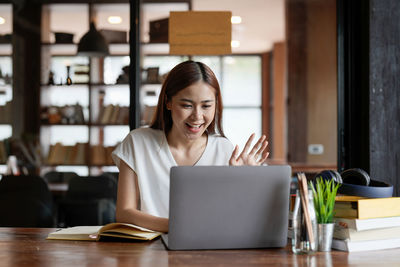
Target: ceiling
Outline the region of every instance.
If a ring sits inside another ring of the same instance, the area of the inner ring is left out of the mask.
[[[232,25],[232,40],[238,40],[241,46],[232,49],[233,53],[258,53],[265,52],[271,49],[273,43],[285,40],[284,0],[192,0],[192,10],[197,11],[231,11],[233,16],[240,16],[242,19],[242,23]],[[187,4],[148,4],[142,5],[142,16],[143,32],[142,39],[148,41],[148,22],[151,20],[161,19],[169,16],[169,11],[183,11],[188,9]]]
[[[192,10],[199,11],[231,11],[233,16],[240,16],[242,20],[241,24],[232,24],[232,40],[236,40],[240,42],[240,47],[232,49],[234,53],[260,53],[270,50],[274,42],[284,41],[285,35],[284,0],[192,0]],[[69,32],[74,33],[74,42],[78,42],[81,37],[88,29],[88,11],[89,9],[87,4],[53,4],[48,6],[48,16],[50,24],[49,27],[50,32],[48,36],[43,36],[43,41],[55,41],[52,32]],[[113,29],[124,30],[128,32],[130,23],[129,4],[95,4],[94,9],[98,29]],[[169,11],[181,11],[189,9],[187,4],[183,3],[167,4],[142,4],[142,37],[143,41],[148,41],[148,28],[150,20],[164,18],[169,16]],[[0,5],[0,15],[6,17],[6,23],[0,26],[0,35],[11,31],[11,5]],[[111,25],[106,21],[108,16],[119,14],[122,18],[122,23],[118,25]]]

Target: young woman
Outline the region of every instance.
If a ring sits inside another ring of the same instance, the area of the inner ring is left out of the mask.
[[[120,171],[119,176],[116,216],[117,221],[135,224],[150,229],[163,232],[168,232],[169,184],[169,174],[171,166],[184,165],[261,165],[268,157],[266,136],[262,136],[250,150],[251,144],[254,138],[254,134],[251,135],[240,155],[238,146],[234,147],[223,133],[222,124],[222,102],[219,84],[212,70],[201,62],[187,61],[179,64],[170,71],[162,87],[154,120],[149,128],[143,128],[132,130],[112,154],[114,160]]]

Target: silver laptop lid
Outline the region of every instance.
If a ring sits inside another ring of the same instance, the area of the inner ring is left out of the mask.
[[[178,250],[205,249],[228,249],[274,247],[282,247],[286,245],[287,238],[291,166],[242,166],[238,167],[228,166],[180,166],[171,168],[168,246],[169,249]]]

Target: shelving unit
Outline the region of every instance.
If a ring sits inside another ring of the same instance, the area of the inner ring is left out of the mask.
[[[0,4],[0,16],[5,19],[4,23],[0,29],[0,101],[0,175],[6,171],[6,163],[8,156],[7,145],[5,139],[12,137],[13,131],[13,127],[11,117],[11,109],[13,97],[13,88],[12,84],[13,68],[12,59],[13,51],[11,42],[12,26],[12,4]]]
[[[121,118],[121,111],[129,110],[129,83],[116,84],[118,77],[123,74],[122,68],[129,65],[129,43],[114,43],[109,45],[110,55],[103,58],[90,58],[77,55],[77,44],[79,40],[88,29],[89,17],[96,13],[97,29],[102,29],[106,25],[103,21],[107,13],[107,5],[101,4],[93,4],[90,8],[89,4],[52,4],[43,6],[42,54],[41,100],[42,114],[41,119],[40,140],[45,164],[40,172],[44,173],[50,170],[73,171],[81,175],[95,175],[105,171],[115,171],[110,155],[116,144],[122,140],[129,131],[128,121],[129,111]],[[56,43],[52,38],[55,31],[74,33],[74,43]],[[68,18],[68,12],[73,13],[76,24],[87,25],[84,27],[72,28],[68,21],[63,21],[61,17]],[[53,82],[48,83],[50,70],[53,74]],[[129,4],[126,5],[118,10],[129,10]],[[68,78],[73,81],[71,85],[66,84]],[[69,66],[69,77],[67,71],[67,66]],[[130,17],[125,15],[125,20]],[[129,21],[124,23],[129,26]],[[117,12],[114,6],[113,12]],[[129,31],[125,28],[120,30]]]

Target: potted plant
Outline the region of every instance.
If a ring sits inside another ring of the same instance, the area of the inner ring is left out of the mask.
[[[335,199],[340,184],[334,182],[333,179],[329,180],[325,180],[321,177],[316,177],[315,183],[309,182],[313,193],[314,205],[315,210],[318,224],[318,247],[319,251],[330,251],[332,242],[334,226],[333,220]]]

